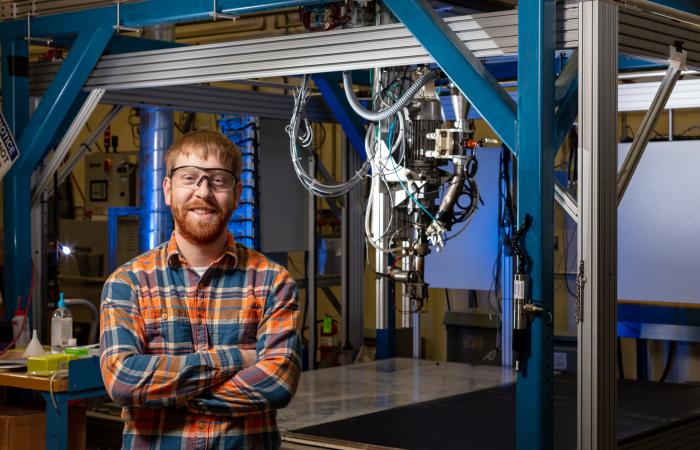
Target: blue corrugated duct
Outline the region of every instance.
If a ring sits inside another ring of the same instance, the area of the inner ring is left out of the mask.
[[[253,116],[222,115],[218,122],[221,132],[227,136],[230,140],[238,146],[242,154],[242,167],[241,180],[243,184],[243,189],[240,201],[229,222],[228,229],[233,235],[236,241],[255,249],[260,250],[260,239],[258,173],[258,145],[257,122]]]
[[[172,230],[172,218],[170,210],[165,204],[162,186],[163,179],[166,175],[165,153],[172,143],[173,137],[173,112],[158,108],[141,108],[140,113],[139,185],[139,194],[141,211],[139,223],[139,251],[144,252],[153,248],[168,239]],[[144,34],[146,38],[165,40],[174,40],[174,29],[172,25],[148,28]]]

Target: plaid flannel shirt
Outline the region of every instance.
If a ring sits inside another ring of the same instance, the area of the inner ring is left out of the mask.
[[[103,288],[101,310],[101,369],[107,393],[123,407],[122,416],[125,421],[123,449],[189,449],[278,448],[280,443],[275,410],[288,404],[297,387],[300,373],[300,337],[297,330],[299,309],[296,297],[296,285],[286,270],[258,253],[234,242],[229,233],[226,251],[200,278],[179,252],[173,235],[169,241],[123,265],[110,276]],[[243,369],[240,349],[257,349],[257,364]]]

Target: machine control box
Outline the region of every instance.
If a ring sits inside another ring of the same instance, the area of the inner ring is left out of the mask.
[[[125,206],[135,206],[137,202],[137,179],[138,167],[137,152],[127,152],[113,153],[98,153],[87,155],[85,159],[86,163],[85,172],[86,203],[85,209],[95,215],[106,215],[108,207]]]

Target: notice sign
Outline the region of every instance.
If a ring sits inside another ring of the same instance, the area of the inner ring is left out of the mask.
[[[19,151],[11,131],[2,113],[0,111],[0,181],[19,157]]]

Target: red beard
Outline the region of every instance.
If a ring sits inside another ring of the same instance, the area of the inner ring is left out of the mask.
[[[226,229],[229,220],[233,212],[232,207],[224,210],[215,205],[199,200],[194,200],[188,204],[173,207],[172,212],[173,218],[176,225],[178,233],[185,239],[194,244],[208,245],[216,241]],[[204,209],[209,211],[209,215],[202,217],[197,217],[196,209]]]

